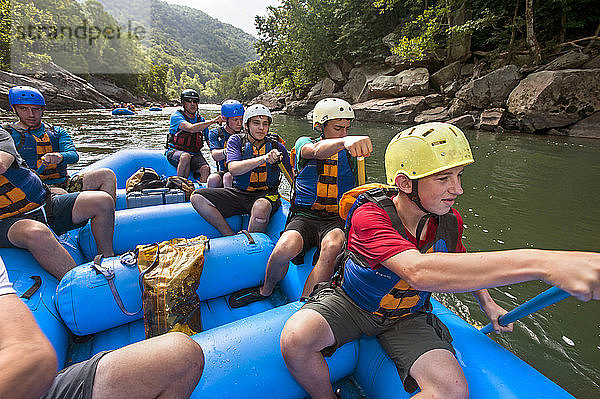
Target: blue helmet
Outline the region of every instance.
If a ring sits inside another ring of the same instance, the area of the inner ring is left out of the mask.
[[[9,91],[9,102],[10,106],[17,105],[33,105],[46,106],[45,100],[43,96],[40,91],[32,87],[26,86],[14,86]]]
[[[222,103],[221,109],[221,115],[226,118],[239,116],[243,116],[244,112],[244,107],[239,101],[235,100],[227,100]]]

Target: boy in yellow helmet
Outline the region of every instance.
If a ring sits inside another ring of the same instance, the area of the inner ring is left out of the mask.
[[[494,302],[485,288],[532,280],[541,280],[561,288],[582,300],[600,299],[600,254],[594,253],[522,250],[467,254],[461,242],[462,218],[452,207],[456,198],[463,193],[461,179],[464,167],[474,161],[467,141],[462,131],[453,125],[442,123],[429,123],[408,129],[395,136],[388,145],[385,156],[387,181],[396,187],[390,190],[380,189],[371,190],[358,197],[347,218],[347,248],[337,283],[314,294],[305,305],[286,322],[281,337],[281,350],[289,370],[312,398],[335,398],[323,356],[329,356],[339,347],[365,334],[377,336],[382,346],[395,364],[408,393],[420,388],[422,397],[468,398],[468,386],[451,344],[452,339],[447,328],[431,311],[429,297],[431,291],[452,292],[473,291],[497,332],[512,330],[512,325],[501,327],[497,319],[506,312]]]

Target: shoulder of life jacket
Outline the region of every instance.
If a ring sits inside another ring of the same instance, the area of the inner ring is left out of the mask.
[[[19,133],[21,139],[17,147],[18,152],[23,158],[29,167],[35,170],[43,181],[49,184],[62,182],[67,176],[67,166],[65,162],[58,164],[43,164],[42,158],[45,154],[53,152],[60,152],[59,141],[55,127],[44,124],[44,132],[41,137],[31,134],[27,134],[26,131],[22,131],[12,126],[13,129]]]
[[[349,190],[343,194],[339,204],[339,216],[344,220],[346,220],[352,208],[361,205],[357,203],[357,201],[361,195],[366,192],[370,192],[372,190],[380,190],[388,196],[388,197],[398,193],[398,189],[396,187],[378,183],[368,183]]]

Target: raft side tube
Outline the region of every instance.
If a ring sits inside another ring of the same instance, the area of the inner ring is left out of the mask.
[[[172,176],[178,175],[175,167],[170,164],[165,155],[165,151],[155,150],[129,149],[119,151],[82,169],[77,173],[82,173],[103,168],[112,169],[116,176],[118,189],[124,189],[126,184],[127,179],[142,167],[151,168],[155,170],[159,175]]]
[[[161,205],[121,210],[115,212],[115,226],[113,240],[113,249],[116,254],[121,254],[135,249],[136,245],[150,244],[176,238],[192,238],[199,235],[204,235],[210,238],[221,237],[221,233],[201,217],[194,209],[190,203],[181,203],[177,204]],[[90,222],[79,230],[79,245],[86,261],[91,261],[98,253],[95,241],[91,231]],[[226,219],[233,231],[241,231],[241,214]]]
[[[299,302],[295,302],[216,328],[197,334],[192,337],[204,350],[205,366],[203,375],[191,398],[254,398],[271,396],[276,392],[277,397],[283,399],[303,398],[307,395],[290,374],[282,358],[280,347],[280,334],[287,319],[303,305]],[[340,348],[332,357],[327,359],[331,380],[336,381],[350,374],[356,365],[358,353],[358,346],[356,342],[351,342]]]
[[[433,311],[449,329],[454,339],[453,343],[458,361],[466,377],[471,398],[506,399],[573,398],[570,394],[523,361],[444,307],[437,301],[432,299]],[[394,392],[397,398],[408,398],[412,396],[405,392],[394,364],[380,346],[375,337],[364,337],[360,339],[359,361],[353,375],[355,380],[368,395],[370,399],[386,399],[390,397],[390,392]]]
[[[0,255],[6,266],[7,271],[16,293],[31,311],[40,328],[52,344],[56,353],[58,361],[58,370],[62,369],[66,359],[69,337],[69,331],[62,322],[55,307],[54,298],[58,280],[42,268],[28,251],[21,249],[9,249],[0,249]],[[29,290],[33,292],[30,298],[20,297]]]
[[[126,315],[119,307],[105,277],[101,274],[96,273],[92,262],[74,268],[63,277],[57,289],[56,305],[61,316],[68,328],[77,335],[91,334],[143,318],[141,290],[139,284],[139,273],[136,263],[131,266],[122,263],[119,257],[103,259],[103,266],[112,268],[115,276],[113,281],[125,308],[128,312],[138,312],[133,315]],[[209,249],[205,251],[203,271],[197,292],[201,300],[205,300],[220,297],[238,290],[259,285],[264,277],[266,264],[274,245],[267,235],[260,233],[252,233],[253,243],[243,234],[227,237],[214,238],[209,241]]]
[[[126,108],[116,108],[111,111],[112,116],[113,115],[135,115],[135,112],[130,110]]]

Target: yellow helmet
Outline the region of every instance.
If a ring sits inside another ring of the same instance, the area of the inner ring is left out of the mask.
[[[411,179],[419,179],[453,167],[467,165],[474,162],[469,144],[463,132],[453,124],[434,122],[419,125],[405,130],[396,135],[388,144],[385,155],[385,165],[387,181],[391,185],[395,184],[396,177],[400,174],[404,174]]]
[[[323,125],[328,121],[334,119],[354,119],[355,117],[354,112],[350,104],[344,100],[336,98],[326,98],[321,100],[315,105],[312,116],[313,128],[315,130],[317,123]]]

